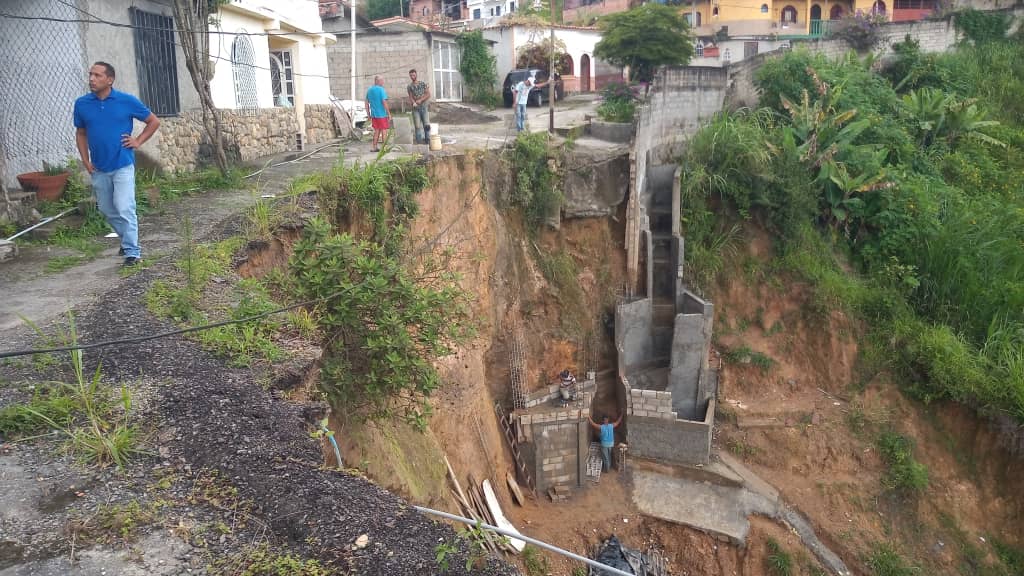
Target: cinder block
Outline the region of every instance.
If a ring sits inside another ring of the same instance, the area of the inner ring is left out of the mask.
[[[633,415],[639,417],[647,417],[648,415],[648,411],[644,410],[634,410]]]
[[[656,391],[650,390],[642,390],[642,397],[647,398],[652,398],[656,397],[657,393]]]

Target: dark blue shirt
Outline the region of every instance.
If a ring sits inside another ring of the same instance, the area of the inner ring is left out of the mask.
[[[80,97],[74,103],[74,127],[85,129],[90,153],[90,159],[97,171],[110,172],[134,163],[134,150],[122,146],[122,135],[131,135],[133,127],[133,119],[143,121],[151,115],[151,111],[135,96],[112,89],[110,94],[101,101],[93,92]]]

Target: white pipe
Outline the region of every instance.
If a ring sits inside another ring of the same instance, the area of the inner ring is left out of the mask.
[[[10,241],[34,229],[56,220],[77,209],[77,207],[66,210],[55,216],[45,218],[36,224],[17,233],[7,238],[6,241]]]
[[[613,574],[619,576],[634,576],[636,575],[603,564],[593,560],[518,533],[505,530],[501,528],[456,515],[419,506],[412,506],[416,511],[437,516],[469,525],[487,529],[507,537],[525,541],[529,543],[599,569],[608,574]]]

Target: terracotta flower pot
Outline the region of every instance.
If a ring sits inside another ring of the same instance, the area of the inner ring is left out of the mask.
[[[48,175],[43,172],[32,172],[18,175],[17,178],[24,191],[36,191],[36,197],[38,201],[47,201],[51,202],[59,200],[70,175],[69,173],[63,173],[55,175]]]

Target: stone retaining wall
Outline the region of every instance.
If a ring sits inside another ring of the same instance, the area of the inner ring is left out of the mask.
[[[221,116],[225,150],[229,159],[245,161],[294,149],[299,128],[294,109],[280,107],[249,111],[221,110]],[[202,113],[198,109],[182,113],[179,117],[162,119],[158,145],[159,156],[158,165],[167,172],[192,171],[212,164],[212,154],[202,124]]]
[[[339,136],[334,122],[333,109],[333,105],[329,104],[308,104],[304,106],[305,130],[305,145],[309,147],[332,140]]]

